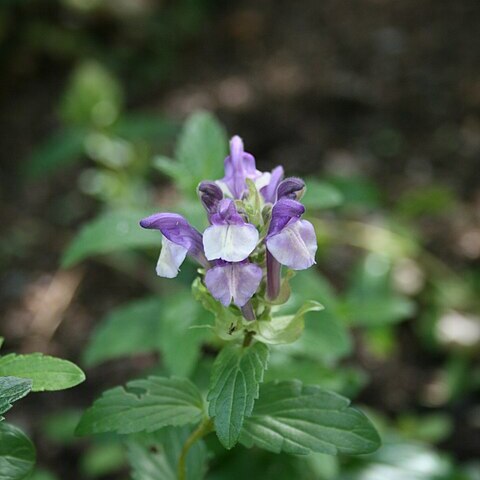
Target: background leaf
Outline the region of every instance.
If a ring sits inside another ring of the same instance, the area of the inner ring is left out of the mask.
[[[159,431],[151,434],[138,435],[128,442],[128,454],[129,462],[132,468],[132,480],[177,480],[177,466],[182,448],[191,431],[188,427],[166,427]],[[200,440],[194,443],[188,453],[186,461],[186,480],[200,480],[205,476],[207,452],[204,442]]]
[[[123,434],[142,432],[151,432],[166,426],[175,426],[197,422],[201,419],[203,410],[203,399],[197,388],[188,379],[156,377],[151,377],[144,379],[128,382],[126,388],[118,387],[106,391],[83,415],[76,431],[79,435],[109,432],[115,432]]]
[[[0,379],[0,421],[4,419],[1,415],[10,409],[13,403],[27,395],[30,391],[32,386],[32,381],[29,379],[20,378],[11,376],[2,376]]]
[[[36,148],[27,160],[24,169],[24,174],[28,177],[36,179],[51,174],[60,168],[68,166],[80,159],[84,151],[84,144],[87,132],[87,130],[77,127],[65,128],[55,133],[44,141],[41,145]]]
[[[108,360],[128,355],[151,352],[159,348],[161,333],[161,318],[164,299],[157,296],[153,296],[130,302],[110,311],[99,323],[95,329],[84,352],[85,365],[92,366]]]
[[[36,454],[34,446],[28,437],[20,430],[12,425],[2,422],[0,425],[0,480],[22,480],[27,478],[32,471],[35,463]]]
[[[269,352],[265,344],[258,342],[248,348],[233,344],[226,346],[219,354],[214,363],[211,376],[210,389],[207,398],[209,402],[209,415],[214,418],[215,429],[220,442],[228,449],[232,448],[238,440],[244,419],[251,414],[255,400],[258,396],[259,386],[263,379],[264,372],[267,366]]]
[[[351,407],[348,399],[334,393],[323,390],[316,386],[304,386],[298,381],[265,384],[261,389],[261,395],[255,406],[252,416],[246,419],[240,440],[245,445],[249,447],[254,445],[278,453],[282,451],[293,454],[307,454],[313,451],[333,455],[343,453],[351,455],[369,453],[376,450],[380,445],[380,440],[376,430],[364,414]]]
[[[61,263],[64,268],[70,267],[84,259],[92,256],[136,248],[157,247],[160,249],[161,239],[159,232],[147,232],[139,226],[139,221],[144,217],[148,215],[148,212],[135,210],[120,210],[122,211],[108,212],[100,215],[83,227],[64,252]]]
[[[326,182],[318,180],[314,178],[309,178],[305,180],[307,186],[305,194],[301,200],[307,209],[323,209],[335,207],[342,203],[343,197],[340,191],[332,185]]]
[[[176,159],[188,173],[188,175],[178,179],[182,189],[187,196],[196,195],[196,187],[204,179],[215,180],[223,177],[223,161],[227,154],[228,141],[225,130],[212,114],[200,111],[193,114],[189,117],[185,123],[179,138],[176,151]]]
[[[32,380],[32,392],[63,390],[74,386],[84,381],[85,376],[82,370],[70,361],[44,355],[40,353],[35,353],[24,355],[11,354],[0,357],[0,376],[13,376],[30,379]]]
[[[151,352],[157,352],[161,353],[164,365],[170,374],[180,376],[189,376],[194,369],[199,356],[201,343],[208,332],[202,329],[196,329],[188,328],[203,322],[204,312],[188,291],[183,291],[164,297],[154,296],[127,303],[110,312],[99,324],[93,333],[92,337],[84,353],[84,359],[87,365],[95,365],[107,360],[129,355]]]

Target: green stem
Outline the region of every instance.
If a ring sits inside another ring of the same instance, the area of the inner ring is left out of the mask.
[[[205,418],[199,425],[190,435],[185,442],[182,448],[178,463],[178,480],[186,480],[186,460],[188,453],[190,449],[194,443],[202,438],[209,433],[213,431],[213,421],[209,418]]]

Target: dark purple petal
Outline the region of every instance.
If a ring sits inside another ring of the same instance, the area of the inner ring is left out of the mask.
[[[223,193],[219,186],[215,183],[210,181],[205,181],[200,183],[198,187],[198,191],[200,199],[207,212],[209,216],[217,212],[219,203],[223,198]]]
[[[278,166],[273,169],[271,175],[269,184],[261,189],[261,193],[266,203],[274,203],[277,198],[277,189],[284,175],[284,170],[282,166]]]
[[[294,177],[290,177],[282,181],[279,185],[277,191],[277,196],[278,200],[283,198],[287,198],[297,200],[301,197],[303,192],[305,188],[305,184],[303,180]]]
[[[277,234],[290,222],[300,218],[305,211],[305,207],[299,202],[291,199],[284,198],[277,201],[273,207],[271,220],[268,232],[267,238]]]
[[[181,246],[187,249],[188,253],[199,261],[202,265],[207,266],[208,262],[205,257],[203,247],[202,236],[200,232],[190,225],[188,221],[181,215],[173,213],[157,213],[141,220],[140,226],[147,229],[154,229],[158,230],[169,240],[173,243]]]
[[[243,307],[256,292],[260,284],[263,273],[261,268],[256,264],[245,262],[234,263],[218,262],[218,265],[208,270],[205,277],[205,283],[212,296],[219,301],[225,306],[229,306],[232,302],[239,307]]]

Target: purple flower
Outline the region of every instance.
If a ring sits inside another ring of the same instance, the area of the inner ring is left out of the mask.
[[[315,263],[315,253],[317,249],[317,243],[314,228],[310,222],[300,219],[306,208],[298,201],[287,198],[280,198],[273,207],[271,221],[266,239],[267,255],[267,291],[269,298],[273,299],[278,296],[280,285],[280,264],[295,270],[307,269]]]
[[[188,253],[203,266],[208,267],[209,263],[206,258],[203,250],[202,235],[193,227],[180,215],[172,213],[157,213],[141,220],[140,224],[143,228],[159,230],[162,234],[162,247],[156,268],[157,274],[162,277],[173,278],[178,275],[179,268]]]
[[[226,308],[232,302],[239,307],[244,307],[257,290],[260,284],[263,275],[262,268],[255,264],[246,261],[234,263],[219,261],[216,266],[207,271],[205,278],[205,283],[214,298],[221,302]]]
[[[234,136],[230,141],[230,154],[225,160],[225,177],[218,182],[219,186],[235,199],[242,199],[247,190],[246,178],[251,179],[259,190],[268,185],[270,178],[270,173],[262,173],[256,169],[255,159],[251,154],[244,152],[243,140],[238,136]]]
[[[242,217],[237,211],[235,204],[231,199],[223,199],[218,204],[218,208],[216,213],[211,215],[210,218],[212,225],[205,230],[203,238],[203,244],[206,257],[209,260],[215,260],[219,259],[229,262],[239,262],[245,260],[255,249],[259,239],[259,234],[256,228],[251,224],[245,222]]]
[[[284,170],[282,166],[278,166],[273,169],[271,173],[269,182],[267,186],[261,188],[260,192],[267,203],[274,203],[277,199],[277,189],[284,175]]]
[[[201,201],[206,210],[210,220],[211,215],[215,214],[217,212],[219,203],[223,198],[223,193],[219,186],[215,183],[210,181],[202,181],[198,187],[198,193]]]
[[[302,197],[305,190],[305,184],[303,180],[293,177],[291,177],[284,180],[278,185],[278,189],[276,191],[278,200],[283,198],[287,198],[295,200],[298,200]]]

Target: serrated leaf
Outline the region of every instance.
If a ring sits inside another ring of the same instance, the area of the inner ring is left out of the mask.
[[[209,403],[209,415],[213,418],[217,435],[221,443],[228,449],[232,448],[237,441],[245,418],[251,415],[255,401],[258,397],[259,385],[263,380],[264,371],[267,367],[269,350],[265,344],[258,342],[249,347],[232,344],[224,348],[217,357],[214,363],[211,376],[210,387],[207,399]]]
[[[70,388],[84,381],[85,376],[82,370],[77,366],[69,361],[37,353],[23,355],[11,354],[0,357],[0,376],[13,376],[32,380],[32,392],[45,391],[52,391]]]
[[[307,209],[323,209],[335,207],[342,204],[343,198],[342,193],[332,185],[326,182],[318,180],[314,178],[306,179],[306,186],[307,186],[305,194],[302,198],[302,202]]]
[[[87,258],[92,256],[104,254],[136,248],[156,247],[160,248],[161,239],[158,232],[147,232],[139,226],[139,221],[144,217],[148,215],[149,212],[133,210],[122,210],[102,214],[90,222],[83,226],[79,233],[73,240],[67,248],[62,257],[61,265],[65,268],[70,267]]]
[[[32,471],[35,463],[36,455],[34,446],[28,437],[20,430],[12,425],[2,422],[0,425],[0,480],[22,480],[28,478]]]
[[[264,385],[251,417],[246,418],[239,442],[248,447],[255,445],[276,453],[305,454],[312,452],[324,453],[334,455],[341,453],[350,454],[361,454],[373,452],[380,446],[380,440],[378,434],[373,426],[364,414],[350,406],[350,401],[346,398],[315,386],[304,386],[298,381],[287,381],[289,382],[269,383]]]
[[[127,446],[127,454],[132,470],[132,480],[178,480],[177,473],[177,466],[181,451],[184,444],[191,432],[188,427],[167,427],[152,434],[145,434],[133,437]],[[207,451],[204,442],[200,440],[194,443],[190,449],[186,459],[186,480],[201,480],[205,474]]]
[[[158,377],[151,377],[146,379],[136,380],[127,383],[126,387],[116,387],[105,392],[83,415],[76,431],[80,435],[113,432],[124,434],[143,432],[151,432],[166,426],[177,426],[197,422],[201,419],[203,412],[203,399],[196,386],[187,379]]]
[[[27,395],[30,391],[32,386],[32,381],[29,379],[20,378],[12,376],[0,376],[0,422],[4,419],[1,415],[10,409],[13,403]]]
[[[315,311],[320,311],[324,309],[322,305],[315,301],[309,301],[302,305],[295,315],[274,316],[271,320],[265,321],[259,320],[257,323],[258,328],[256,338],[260,341],[270,344],[286,344],[295,342],[301,335],[305,326],[304,317],[308,312]]]
[[[212,114],[201,111],[193,114],[187,119],[183,127],[176,149],[176,159],[189,174],[180,185],[186,195],[196,195],[196,186],[203,180],[207,179],[214,180],[223,177],[223,161],[227,153],[227,138],[225,130]]]

